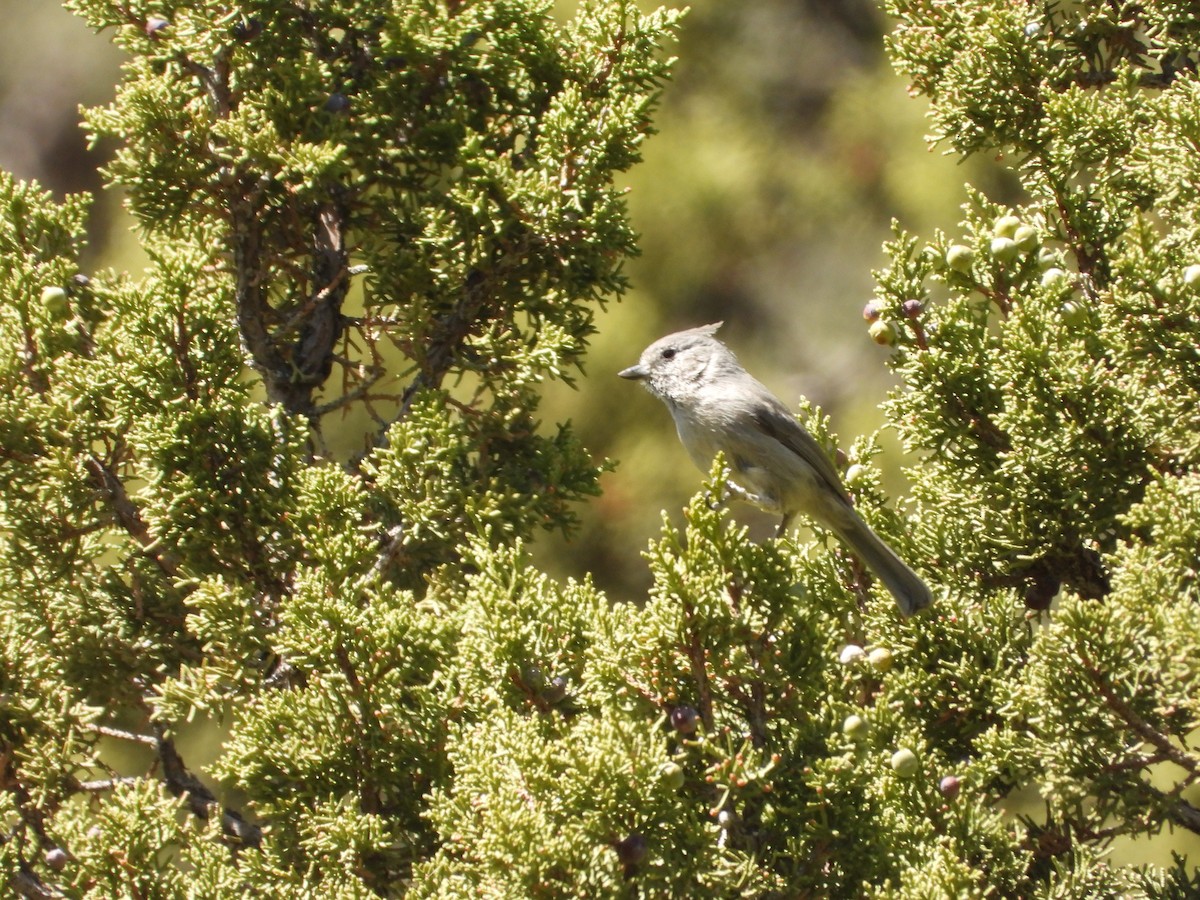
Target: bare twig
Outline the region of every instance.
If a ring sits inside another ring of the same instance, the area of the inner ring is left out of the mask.
[[[130,776],[122,776],[108,779],[104,779],[78,782],[76,786],[78,789],[87,793],[99,793],[112,790],[119,786],[135,784],[143,780],[141,778]]]
[[[32,900],[49,900],[66,897],[65,893],[41,880],[35,872],[26,865],[21,865],[10,883],[14,890],[22,897]]]
[[[112,468],[93,453],[84,461],[94,485],[103,495],[108,502],[118,523],[142,548],[143,552],[156,563],[165,575],[174,578],[179,573],[178,562],[173,555],[160,549],[156,540],[151,534],[137,507],[130,499],[123,483]]]
[[[1086,653],[1080,651],[1080,657],[1091,680],[1109,708],[1121,719],[1143,740],[1155,747],[1164,758],[1193,774],[1200,773],[1200,760],[1178,747],[1169,736],[1161,732],[1139,715],[1124,698],[1120,697],[1109,683],[1103,672],[1095,665]]]
[[[108,726],[91,723],[83,723],[82,727],[101,735],[115,739],[131,741],[157,747],[158,741],[154,736],[134,733]]]
[[[401,398],[401,408],[396,417],[396,422],[407,416],[416,398],[421,391],[438,387],[454,363],[463,343],[485,312],[490,295],[489,280],[477,269],[468,274],[460,300],[452,310],[437,319],[427,345],[422,369],[404,391]],[[386,428],[378,437],[378,444],[386,447]]]
[[[8,881],[7,885],[13,889],[17,895],[30,900],[51,900],[51,898],[62,898],[68,896],[62,891],[46,883],[39,876],[27,863],[22,861],[17,864],[17,870]],[[14,838],[14,833],[0,835],[0,848]]]
[[[1195,833],[1200,834],[1200,809],[1179,798],[1169,808],[1169,812],[1178,823]]]
[[[219,814],[222,828],[226,835],[235,839],[245,846],[256,847],[261,844],[262,834],[260,828],[247,820],[237,811],[220,804],[214,794],[194,775],[187,769],[172,740],[166,736],[162,725],[156,725],[156,745],[165,783],[169,791],[175,796],[184,798],[193,814],[207,822],[215,811]]]
[[[711,688],[704,656],[705,650],[699,633],[695,626],[695,617],[694,610],[690,602],[685,602],[683,607],[689,633],[687,639],[686,649],[691,667],[692,677],[696,684],[701,718],[707,731],[711,732],[714,726]]]
[[[375,814],[379,812],[381,804],[379,792],[368,773],[375,769],[370,741],[363,741],[358,743],[361,760],[360,772],[363,776],[359,788],[359,796],[360,808],[365,814]],[[359,710],[368,710],[372,705],[363,684],[353,663],[344,647],[340,645],[334,649],[339,667],[354,697]],[[364,713],[355,715],[361,727],[369,727],[375,720]]]

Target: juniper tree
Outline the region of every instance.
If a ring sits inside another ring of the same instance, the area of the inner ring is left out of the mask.
[[[668,62],[662,48],[678,16],[621,2],[591,4],[560,26],[544,2],[83,2],[69,5],[130,56],[114,104],[85,112],[89,133],[121,143],[106,177],[125,191],[152,263],[145,277],[77,271],[86,199],[56,205],[35,187],[2,178],[4,451],[5,865],[7,882],[23,892],[172,893],[194,876],[210,897],[245,883],[270,894],[397,892],[438,839],[423,817],[428,793],[449,775],[449,728],[458,719],[459,687],[446,680],[460,632],[433,597],[457,595],[469,537],[495,547],[574,522],[573,502],[595,492],[599,469],[566,426],[542,426],[536,410],[541,381],[574,378],[599,303],[620,293],[635,241],[614,175],[635,163]],[[254,818],[221,806],[177,748],[177,726],[198,717],[226,723],[232,734],[211,776],[230,765]],[[101,737],[149,746],[152,771],[116,772]],[[175,821],[178,797],[213,833]],[[255,852],[228,857],[216,837]]]
[[[936,140],[956,154],[992,153],[1009,162],[1025,191],[1025,202],[1010,209],[972,192],[960,232],[922,240],[898,229],[889,268],[880,274],[879,330],[897,345],[892,363],[905,388],[889,402],[889,416],[907,443],[925,454],[914,475],[917,554],[942,572],[958,597],[995,608],[1016,593],[1036,624],[1024,640],[1005,645],[1013,664],[1005,671],[993,641],[983,637],[973,651],[992,674],[964,679],[952,652],[926,663],[932,729],[951,732],[982,799],[997,801],[1019,784],[1038,785],[1046,811],[1021,823],[1013,838],[1027,855],[1025,878],[1063,893],[1191,895],[1200,883],[1193,864],[1167,875],[1116,871],[1101,858],[1113,837],[1200,831],[1194,786],[1200,778],[1200,756],[1193,749],[1200,661],[1195,572],[1200,546],[1196,522],[1197,326],[1200,250],[1195,189],[1197,128],[1196,16],[1174,4],[1050,4],[1043,11],[991,3],[960,6],[890,3],[899,24],[889,42],[897,66],[931,101]],[[997,690],[986,696],[962,688],[991,680]]]
[[[931,98],[941,141],[954,152],[1002,154],[1028,192],[1016,209],[971,193],[960,231],[920,238],[898,230],[869,315],[901,382],[887,412],[915,458],[911,504],[884,497],[873,435],[846,442],[844,477],[864,517],[935,585],[936,608],[905,622],[852,557],[824,537],[754,543],[723,503],[721,460],[681,517],[670,513],[646,555],[655,585],[643,604],[613,604],[587,581],[554,582],[531,564],[527,543],[543,528],[570,528],[573,503],[595,491],[598,468],[565,427],[537,421],[540,384],[575,377],[598,304],[620,292],[634,239],[613,174],[635,163],[667,65],[661,50],[678,17],[620,2],[588,5],[563,27],[537,2],[144,4],[78,0],[70,4],[131,54],[115,104],[86,114],[88,128],[123,145],[107,176],[126,190],[153,264],[144,276],[77,270],[86,199],[56,203],[35,187],[0,178],[3,515],[2,861],[7,888],[23,896],[574,896],[1183,897],[1200,886],[1190,868],[1114,867],[1102,855],[1113,836],[1200,829],[1194,804],[1197,653],[1196,317],[1200,277],[1193,150],[1200,131],[1189,46],[1198,24],[1168,3],[1122,9],[895,3],[891,53],[914,86]],[[213,763],[200,767],[181,728],[195,721],[223,729]],[[1008,816],[1002,803],[1031,785],[1043,793],[1044,812]],[[838,441],[819,412],[802,406],[803,423],[833,458]]]

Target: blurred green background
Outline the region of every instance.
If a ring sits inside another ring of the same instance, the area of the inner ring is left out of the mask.
[[[547,412],[574,420],[589,448],[618,460],[618,468],[604,478],[604,495],[587,509],[581,539],[546,547],[546,566],[572,574],[588,572],[613,596],[641,597],[650,580],[634,556],[659,534],[662,509],[679,522],[681,507],[699,486],[700,476],[678,442],[668,412],[642,389],[613,377],[652,340],[675,329],[724,320],[721,336],[753,373],[792,407],[803,394],[829,414],[843,445],[883,424],[878,406],[894,383],[886,367],[887,351],[870,341],[860,312],[873,293],[872,269],[885,263],[881,248],[894,218],[922,234],[957,225],[968,179],[999,200],[1014,198],[1016,179],[987,159],[961,162],[927,146],[926,102],[912,98],[884,55],[883,38],[890,24],[871,0],[754,0],[744,3],[698,0],[685,18],[675,72],[656,121],[661,132],[646,144],[645,162],[627,175],[633,219],[642,236],[643,255],[630,266],[634,291],[602,316],[588,371],[577,392],[552,391]],[[883,465],[891,492],[904,491],[898,442],[885,439]],[[765,537],[775,521],[739,504],[736,515]]]

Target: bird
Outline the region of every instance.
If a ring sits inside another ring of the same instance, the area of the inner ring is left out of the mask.
[[[783,517],[775,537],[783,538],[799,512],[831,531],[854,552],[892,594],[902,615],[909,616],[930,605],[933,598],[929,587],[859,515],[831,460],[781,401],[741,366],[733,352],[714,335],[723,323],[719,322],[666,335],[646,347],[636,364],[617,373],[623,378],[637,381],[668,406],[680,439],[695,464],[706,473],[719,451],[730,468],[730,495]]]

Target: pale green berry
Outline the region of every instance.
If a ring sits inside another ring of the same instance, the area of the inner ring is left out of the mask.
[[[891,651],[885,647],[876,647],[870,651],[867,658],[870,665],[877,672],[885,672],[891,669],[893,664],[893,656]]]
[[[1050,247],[1042,247],[1038,254],[1037,263],[1040,270],[1044,271],[1052,267],[1059,267],[1061,264],[1061,258],[1058,251]]]
[[[1013,239],[1021,252],[1029,253],[1040,243],[1040,237],[1036,228],[1030,225],[1022,225],[1016,229],[1013,235]]]
[[[843,664],[852,664],[864,658],[866,654],[862,647],[852,644],[848,644],[842,649],[839,656],[839,661]]]
[[[1013,238],[1018,228],[1022,225],[1021,221],[1018,217],[1011,215],[1005,215],[996,219],[993,225],[992,233],[994,237]]]
[[[892,323],[882,319],[879,319],[871,323],[868,329],[868,333],[872,340],[878,344],[885,346],[891,346],[895,344],[897,337],[896,329]]]
[[[906,778],[916,775],[920,769],[920,762],[915,753],[910,749],[902,747],[892,754],[890,762],[892,768],[900,776]]]
[[[683,786],[684,782],[684,770],[676,762],[668,761],[661,764],[658,769],[658,774],[664,785],[671,790],[676,790]]]
[[[1065,324],[1072,327],[1077,327],[1082,325],[1088,320],[1086,307],[1082,303],[1072,300],[1068,300],[1062,304],[1061,311],[1062,318]]]
[[[66,290],[59,286],[46,286],[41,293],[41,301],[48,314],[55,319],[65,318],[68,312],[68,300]]]
[[[973,250],[969,246],[962,244],[955,244],[950,246],[946,252],[946,263],[952,269],[959,272],[965,273],[969,272],[972,266],[974,254]]]
[[[1200,284],[1200,264],[1194,264],[1189,266],[1184,270],[1183,277],[1184,283],[1189,287],[1194,287]]]
[[[1009,237],[994,237],[990,244],[990,251],[993,257],[1001,263],[1008,263],[1015,259],[1018,253],[1018,247],[1015,241]]]
[[[846,718],[843,724],[842,730],[845,735],[855,742],[859,742],[865,739],[869,733],[870,727],[866,720],[856,714],[852,714]]]
[[[1058,267],[1052,267],[1043,272],[1041,279],[1041,285],[1048,288],[1058,286],[1067,279],[1067,273],[1062,269]]]

